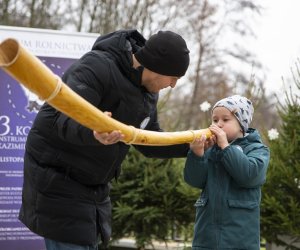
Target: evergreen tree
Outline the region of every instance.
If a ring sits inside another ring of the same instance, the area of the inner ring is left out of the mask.
[[[266,183],[263,187],[262,208],[262,217],[261,222],[262,236],[269,242],[284,246],[288,249],[300,249],[294,246],[296,242],[300,243],[300,122],[300,97],[294,92],[290,91],[286,91],[285,105],[279,105],[279,114],[282,120],[278,139],[269,141],[271,153],[271,158]],[[292,243],[288,243],[283,240],[282,236],[290,236]],[[298,90],[300,90],[300,85],[298,80],[294,78]],[[300,75],[298,70],[298,77],[300,80]]]
[[[152,245],[154,240],[166,242],[169,238],[173,239],[179,236],[185,240],[190,240],[194,221],[194,209],[193,205],[197,197],[197,192],[186,185],[183,180],[182,170],[184,161],[180,159],[156,159],[146,158],[137,151],[132,148],[122,166],[122,173],[118,181],[113,183],[112,188],[111,195],[113,207],[113,240],[119,239],[123,237],[135,237],[137,249],[144,249],[146,245]]]

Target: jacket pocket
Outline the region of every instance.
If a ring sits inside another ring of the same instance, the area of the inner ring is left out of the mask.
[[[240,208],[249,209],[251,210],[257,208],[259,206],[259,202],[258,201],[254,201],[238,200],[232,200],[228,199],[228,206],[232,208]]]

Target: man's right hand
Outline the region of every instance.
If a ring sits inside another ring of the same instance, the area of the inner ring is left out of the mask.
[[[120,141],[124,138],[124,135],[120,132],[122,131],[115,130],[109,133],[107,132],[102,133],[102,132],[93,131],[94,136],[96,140],[97,140],[101,143],[105,145],[109,145],[114,144]],[[105,111],[104,113],[110,117],[112,116],[112,113],[110,112]]]
[[[101,143],[105,145],[109,145],[114,144],[120,141],[124,138],[124,135],[119,131],[116,130],[109,133],[105,132],[106,133],[102,133],[100,132],[94,131],[94,135],[95,139],[99,141]]]

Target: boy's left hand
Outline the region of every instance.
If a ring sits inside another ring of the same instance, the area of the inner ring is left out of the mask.
[[[215,144],[215,137],[213,134],[208,140],[205,135],[202,135],[201,138],[197,138],[191,143],[190,144],[190,149],[198,156],[202,156],[204,155],[204,151],[208,150],[207,149]]]
[[[202,135],[201,138],[197,138],[191,143],[190,144],[190,148],[193,152],[195,154],[200,157],[204,155],[204,150],[205,146],[206,136],[204,135]]]

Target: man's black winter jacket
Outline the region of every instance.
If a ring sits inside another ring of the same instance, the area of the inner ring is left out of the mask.
[[[83,245],[96,244],[97,238],[101,233],[102,241],[107,242],[110,236],[110,226],[111,208],[108,183],[120,174],[120,166],[128,151],[129,146],[121,142],[111,145],[101,145],[93,136],[93,132],[45,103],[37,116],[27,139],[24,161],[24,175],[23,198],[19,218],[31,230],[41,236],[59,241]],[[157,107],[158,95],[150,93],[141,85],[142,68],[136,69],[132,68],[132,56],[140,47],[144,46],[145,40],[136,30],[127,30],[113,33],[99,37],[91,50],[69,68],[63,76],[63,81],[67,84],[76,92],[102,111],[112,111],[112,117],[126,124],[140,128],[143,121],[150,120],[146,125],[145,130],[161,131],[157,119]],[[146,156],[163,158],[176,157],[185,157],[188,150],[188,145],[175,145],[177,146],[159,147],[134,146]]]

